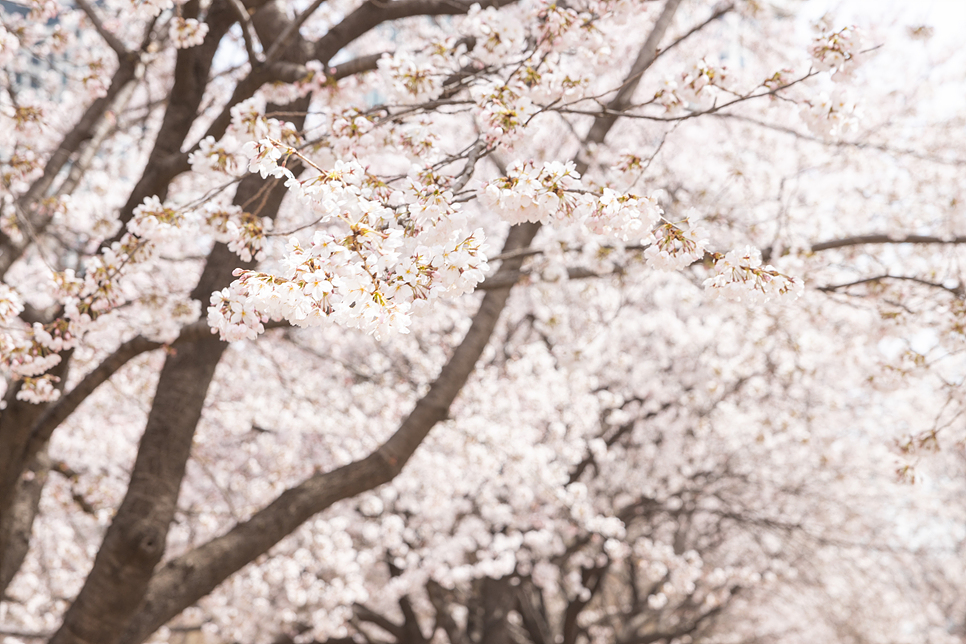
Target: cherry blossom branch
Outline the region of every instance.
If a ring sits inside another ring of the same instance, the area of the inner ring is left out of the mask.
[[[396,637],[398,641],[403,639],[404,634],[402,626],[396,624],[380,614],[379,614],[362,604],[357,603],[353,605],[353,612],[356,617],[362,621],[373,623],[380,628]]]
[[[91,5],[85,0],[75,0],[76,5],[80,8],[91,22],[97,32],[109,46],[117,55],[119,60],[127,57],[129,53],[127,49],[115,35],[107,30]]]
[[[356,39],[382,23],[407,17],[422,15],[428,16],[451,15],[460,15],[468,12],[473,3],[468,0],[395,0],[389,3],[377,0],[368,0],[317,41],[314,51],[314,57],[326,65],[337,53]],[[487,0],[479,4],[484,7],[498,7],[511,4],[513,0]]]
[[[816,243],[810,247],[810,252],[816,252],[866,244],[927,244],[950,245],[966,244],[966,236],[941,237],[916,234],[900,236],[892,234],[868,234],[837,239]]]
[[[266,55],[265,64],[270,64],[279,58],[283,52],[285,47],[291,46],[290,38],[297,33],[299,29],[312,14],[322,5],[325,0],[314,0],[314,2],[301,13],[295,20],[291,22],[273,42]]]
[[[461,173],[457,177],[450,189],[453,193],[457,193],[465,187],[473,175],[477,161],[480,155],[486,148],[485,143],[478,141],[468,149],[466,163]]]
[[[664,122],[676,122],[708,115],[713,115],[727,108],[749,100],[771,96],[775,96],[779,92],[794,86],[820,73],[811,69],[806,75],[780,86],[775,87],[760,93],[753,93],[758,89],[768,86],[762,85],[753,89],[751,93],[739,96],[732,100],[705,110],[696,110],[680,116],[672,117],[628,113],[627,110],[642,107],[641,105],[629,106],[623,109],[619,109],[609,106],[601,110],[583,110],[568,108],[552,108],[555,112],[595,116],[617,117]]]
[[[680,4],[681,0],[668,0],[641,49],[628,75],[616,95],[608,104],[603,113],[593,113],[597,118],[587,135],[586,142],[601,143],[618,118],[624,116],[623,112],[631,101],[635,92],[644,73],[656,60],[660,43]],[[585,169],[577,169],[580,174],[584,174]]]
[[[47,408],[31,429],[27,452],[37,452],[49,439],[52,433],[97,387],[108,379],[129,361],[142,353],[159,348],[163,344],[138,336],[122,344],[78,383],[71,391]]]
[[[955,245],[966,244],[966,236],[938,236],[911,234],[907,235],[899,235],[891,233],[871,233],[871,234],[851,236],[818,242],[808,247],[807,252],[814,253],[862,245],[908,244],[927,245]],[[771,260],[775,252],[773,247],[762,248],[762,259],[766,261]],[[787,250],[781,254],[788,254]]]
[[[215,0],[209,8],[206,21],[210,29],[202,44],[178,50],[170,100],[143,173],[119,213],[119,221],[124,224],[131,220],[135,209],[148,197],[156,196],[163,201],[167,195],[168,187],[175,177],[189,168],[186,154],[181,153],[181,146],[196,119],[207,84],[211,64],[222,37],[237,19],[231,0]],[[105,242],[108,246],[115,240]]]
[[[56,191],[58,195],[71,195],[83,177],[106,139],[113,131],[114,127],[110,119],[102,118],[94,129],[89,140],[70,169],[68,175]],[[142,79],[146,68],[145,64],[139,60],[133,77],[120,91],[111,106],[111,111],[116,114],[122,112],[134,94],[135,90]]]
[[[656,642],[665,641],[669,642],[694,633],[704,622],[709,620],[722,612],[729,602],[731,598],[739,592],[740,587],[731,588],[731,595],[727,601],[701,614],[690,624],[672,630],[656,632],[620,640],[618,644],[655,644]]]
[[[392,480],[401,470],[431,429],[448,415],[449,408],[472,372],[490,337],[509,296],[512,285],[487,293],[466,335],[426,394],[392,436],[369,456],[332,471],[314,475],[299,485],[286,491],[247,521],[238,524],[227,533],[165,564],[152,578],[145,596],[145,608],[137,614],[121,640],[122,644],[138,644],[172,617],[210,592],[226,578],[265,552],[309,518],[335,503]],[[539,228],[539,224],[523,224],[512,228],[505,245],[506,251],[527,247]],[[518,270],[522,258],[508,261],[499,269],[508,273]]]
[[[437,627],[442,629],[446,634],[450,644],[469,644],[468,638],[464,637],[464,631],[453,617],[450,609],[452,592],[445,589],[431,577],[426,584],[427,595],[435,610],[436,616],[435,620]],[[535,641],[534,644],[543,644]]]
[[[178,338],[174,342],[167,344],[138,336],[123,343],[93,369],[85,375],[83,379],[67,393],[45,409],[43,413],[32,426],[25,458],[32,458],[40,451],[50,438],[54,430],[72,414],[82,402],[88,398],[99,386],[111,378],[116,372],[133,359],[144,353],[167,347],[174,351],[179,347],[211,336],[211,329],[205,320],[200,320],[183,328]],[[287,327],[289,323],[281,321],[270,321],[263,324],[266,329]]]
[[[926,161],[939,164],[955,166],[966,166],[966,159],[945,159],[909,149],[892,147],[887,145],[861,141],[829,140],[811,134],[798,131],[792,128],[764,121],[743,115],[728,113],[718,113],[713,116],[719,118],[749,123],[778,132],[788,134],[799,139],[839,147],[852,147],[860,149],[872,149],[891,154],[909,156]]]
[[[546,614],[537,608],[535,596],[542,592],[540,588],[536,587],[530,579],[525,579],[516,589],[518,607],[525,627],[533,644],[550,644],[553,639]]]
[[[609,558],[602,566],[584,567],[581,572],[581,583],[583,587],[590,591],[587,597],[580,596],[569,601],[565,613],[562,627],[563,631],[563,644],[575,644],[582,630],[578,622],[578,617],[583,609],[588,605],[599,590],[611,563]]]
[[[636,427],[638,423],[650,420],[669,409],[673,403],[671,402],[665,402],[658,409],[650,411],[642,416],[634,418],[630,421],[619,427],[609,436],[605,439],[605,443],[608,447],[612,446],[625,435]],[[569,483],[576,482],[589,465],[596,464],[594,453],[588,450],[583,458],[572,470],[569,476]],[[625,401],[624,406],[632,402],[642,403],[645,401],[636,397]]]
[[[377,53],[376,54],[364,55],[339,64],[339,65],[327,68],[326,73],[328,78],[337,81],[361,73],[378,69],[378,62],[386,53]]]
[[[694,26],[687,32],[663,49],[658,49],[651,63],[652,64],[659,58],[685,41],[689,38],[734,9],[734,4],[730,3],[716,9],[706,20]],[[618,87],[605,93],[592,96],[585,96],[565,105],[571,105],[578,104],[585,101],[594,101],[600,103],[600,99],[610,92],[622,90],[630,80],[635,79],[627,79]],[[644,70],[634,75],[634,78],[640,78]]]
[[[43,449],[28,453],[30,429],[43,412],[45,407],[16,397],[23,380],[9,387],[4,398],[5,407],[0,418],[0,515],[0,597],[19,569],[27,554],[30,541],[31,527],[38,510],[49,462]],[[72,351],[64,352],[62,361],[47,372],[56,382],[55,388],[60,392],[64,385]]]
[[[154,21],[151,21],[146,27],[138,53],[130,53],[121,58],[105,94],[93,102],[63,139],[48,159],[41,174],[17,201],[18,208],[30,213],[35,202],[44,197],[70,157],[91,137],[93,131],[101,121],[106,113],[114,104],[118,96],[135,78],[141,54],[145,52],[150,44]],[[22,254],[32,241],[16,242],[4,233],[0,231],[0,279],[4,276],[9,268]],[[46,226],[44,222],[30,222],[34,226],[42,229]]]
[[[734,3],[727,3],[715,9],[711,15],[704,21],[696,25],[665,48],[659,50],[655,57],[655,61],[663,55],[685,41],[693,35],[699,32],[712,23],[735,9]]]
[[[223,535],[167,563],[150,578],[142,606],[120,640],[124,644],[138,644],[171,618],[209,593],[224,580],[265,552],[309,518],[340,500],[351,497],[391,480],[400,472],[431,429],[448,415],[450,406],[469,377],[490,338],[511,291],[511,284],[486,293],[466,335],[426,394],[392,436],[368,457],[332,471],[314,475],[299,485],[284,492],[267,506]],[[528,247],[540,227],[539,223],[526,223],[512,227],[504,248],[505,253]],[[668,0],[662,14],[644,47],[655,49],[681,0]],[[505,260],[497,275],[519,272],[523,256]],[[643,50],[631,72],[637,73],[653,59],[653,52],[646,55]],[[608,127],[597,128],[595,136],[603,140]],[[372,2],[362,6],[372,8]]]
[[[261,62],[260,58],[255,49],[255,43],[257,36],[254,32],[248,12],[241,0],[229,0],[232,7],[237,15],[242,33],[245,47],[249,62],[253,68]]]
[[[956,287],[949,287],[942,284],[911,276],[893,275],[885,274],[840,284],[830,285],[819,287],[818,290],[826,292],[832,292],[851,287],[865,284],[882,282],[886,280],[907,281],[934,288],[944,290],[954,295],[961,300],[966,296],[966,292],[961,285]]]

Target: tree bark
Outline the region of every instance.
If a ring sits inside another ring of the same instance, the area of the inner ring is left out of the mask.
[[[49,472],[49,460],[45,452],[41,452],[32,461],[30,465],[25,471],[22,483],[18,486],[15,499],[9,510],[0,519],[0,543],[3,547],[0,551],[0,598],[19,569],[29,549],[33,523],[38,511],[40,498]]]
[[[177,175],[189,169],[186,155],[181,153],[181,148],[195,119],[206,88],[213,58],[222,38],[235,21],[235,14],[228,0],[215,0],[209,9],[206,21],[210,31],[201,45],[178,50],[170,101],[144,172],[120,212],[119,219],[125,225],[133,216],[133,212],[147,197],[156,196],[163,201],[167,194],[168,186]],[[190,17],[189,13],[197,14],[200,0],[192,0],[184,5],[185,16]]]
[[[498,579],[484,578],[483,583],[483,628],[480,644],[515,644],[510,632],[508,619],[510,611],[515,607],[517,597],[510,586],[508,578]]]
[[[111,644],[119,639],[124,629],[141,606],[155,569],[163,554],[168,530],[172,521],[194,434],[215,369],[228,345],[212,335],[179,345],[165,360],[127,492],[98,552],[93,568],[80,593],[67,612],[61,627],[51,640],[51,644]],[[236,266],[253,267],[252,263],[243,263],[222,244],[217,244],[210,254],[203,273],[191,297],[205,301],[210,293],[229,284]],[[237,205],[250,201],[262,188],[266,182],[256,175],[250,175],[239,186],[234,200]],[[279,182],[274,180],[259,216],[275,216],[287,189]],[[293,106],[304,111],[306,104]]]

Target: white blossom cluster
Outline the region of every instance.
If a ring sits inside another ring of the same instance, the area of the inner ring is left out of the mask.
[[[3,321],[4,328],[0,333],[0,367],[21,383],[16,397],[20,400],[36,403],[56,400],[61,393],[53,385],[60,379],[45,372],[60,363],[62,359],[58,352],[75,344],[64,322],[46,327],[38,322],[29,327],[20,322],[18,326],[16,317]],[[22,310],[23,305],[15,291],[3,284],[2,289],[7,292],[0,295],[0,308],[7,312]]]
[[[680,225],[664,222],[653,231],[653,240],[644,253],[647,265],[658,270],[671,271],[679,270],[703,259],[708,249],[709,240],[706,231],[698,225],[689,225],[689,219],[697,214],[692,210]]]
[[[483,186],[479,196],[485,205],[498,211],[504,219],[513,224],[525,222],[537,222],[546,223],[571,214],[577,207],[577,192],[582,186],[574,163],[548,162],[539,167],[534,162],[516,162],[507,167],[507,176],[487,183]]]
[[[77,347],[99,318],[139,299],[137,294],[125,280],[150,269],[150,262],[157,254],[158,244],[177,237],[185,226],[196,219],[191,214],[164,204],[156,197],[149,197],[134,210],[134,216],[128,223],[128,232],[87,260],[81,277],[71,268],[53,274],[53,282],[63,305],[63,314],[48,324],[18,325],[15,317],[9,318],[10,329],[0,333],[0,367],[22,382],[17,398],[36,403],[55,400],[61,395],[55,385],[60,379],[46,372],[61,362],[60,352]],[[200,303],[178,296],[158,297],[148,293],[142,303],[153,312],[140,332],[146,337],[169,341],[176,338],[182,326],[196,320],[200,313]],[[18,294],[6,285],[0,295],[0,314],[14,316],[24,309]]]
[[[538,108],[532,101],[524,87],[517,83],[507,84],[500,82],[481,82],[471,87],[471,94],[478,108],[477,119],[485,140],[490,145],[500,144],[508,147],[523,137],[525,127]]]
[[[267,175],[287,177],[286,185],[319,215],[319,223],[332,224],[329,230],[317,230],[307,248],[296,238],[290,239],[281,276],[254,271],[242,271],[233,286],[212,295],[208,321],[227,340],[256,336],[263,329],[261,318],[285,319],[300,326],[316,326],[329,317],[339,323],[381,336],[390,331],[406,332],[414,308],[445,293],[456,295],[472,290],[483,278],[486,262],[482,252],[483,230],[467,231],[458,204],[452,203],[453,194],[414,180],[395,197],[408,203],[399,213],[383,203],[363,167],[356,161],[336,161],[332,169],[300,181],[278,162],[280,157],[296,152],[269,138],[246,144],[245,149],[251,156],[249,170]]]
[[[865,34],[855,26],[849,26],[836,31],[831,31],[818,36],[814,41],[809,51],[813,66],[820,71],[832,71],[832,77],[836,80],[848,79],[863,60],[859,55],[866,44]]]
[[[219,148],[224,149],[226,153],[238,154],[237,145],[268,139],[278,140],[290,145],[300,145],[301,137],[293,124],[265,116],[267,102],[264,94],[258,93],[254,97],[238,103],[231,108],[231,124],[226,135],[231,135],[237,142],[226,143],[223,138],[217,145],[213,145],[209,150],[209,155],[221,155]],[[241,154],[242,163],[249,157],[248,153]]]
[[[537,3],[537,27],[534,34],[542,50],[556,52],[574,50],[583,47],[594,49],[602,43],[604,39],[594,23],[600,14],[607,11],[603,4],[594,5],[586,5],[586,9],[582,11],[556,2],[544,1]],[[579,54],[585,56],[586,51]]]
[[[203,207],[203,216],[205,224],[216,240],[223,243],[243,261],[262,261],[265,257],[265,242],[274,225],[273,220],[267,217],[259,217],[244,211],[239,206],[208,203]]]
[[[13,58],[20,46],[19,40],[16,35],[7,30],[2,26],[0,26],[0,65],[5,65]]]
[[[231,176],[237,176],[244,173],[246,159],[241,153],[241,143],[230,132],[217,141],[211,135],[199,142],[198,149],[189,154],[188,160],[194,172],[212,176],[226,175]]]
[[[461,28],[464,34],[474,37],[477,41],[472,55],[486,65],[503,63],[523,51],[526,39],[528,34],[524,23],[510,12],[501,11],[492,6],[482,10],[479,4],[474,4],[463,21]]]
[[[23,300],[16,291],[6,284],[0,283],[0,325],[6,325],[12,323],[24,309]]]
[[[175,3],[171,0],[132,0],[132,4],[134,4],[139,14],[144,17],[149,18],[153,18],[165,11],[174,7]],[[177,4],[184,4],[180,0]]]
[[[696,62],[691,70],[683,72],[676,78],[672,77],[665,78],[663,86],[655,95],[656,102],[664,107],[667,112],[676,114],[686,109],[708,109],[715,103],[715,99],[721,95],[721,85],[726,78],[725,69],[712,63],[705,57]]]
[[[563,226],[575,225],[582,226],[597,234],[607,234],[626,240],[633,236],[645,236],[663,213],[654,198],[623,194],[607,187],[598,195],[586,189],[581,182],[574,163],[546,162],[540,166],[532,162],[516,162],[507,168],[507,176],[485,183],[479,192],[481,201],[511,223],[531,222],[550,223]]]
[[[186,19],[179,16],[172,17],[169,33],[170,37],[176,48],[181,49],[197,46],[203,43],[208,31],[209,27],[207,23],[202,23],[195,19],[191,18]]]
[[[164,205],[158,197],[152,196],[145,199],[143,203],[135,208],[133,212],[133,217],[127,224],[128,231],[142,240],[148,240],[160,237],[177,229],[181,226],[185,213],[180,210]]]
[[[394,90],[393,98],[402,104],[418,104],[434,99],[438,96],[442,88],[446,68],[441,66],[439,60],[434,60],[442,56],[408,56],[400,52],[390,55],[383,56],[378,62],[379,69],[390,81]]]
[[[21,386],[17,393],[16,399],[35,404],[40,404],[46,402],[52,402],[58,400],[60,396],[60,391],[55,388],[55,383],[59,382],[59,378],[48,374],[37,377],[23,377],[23,381]]]
[[[855,103],[849,97],[845,90],[837,89],[830,93],[822,93],[812,98],[805,100],[800,110],[800,115],[810,130],[820,136],[830,138],[837,138],[855,131],[858,125],[860,113]]]
[[[780,273],[771,265],[762,266],[761,254],[758,249],[747,246],[729,252],[715,262],[715,275],[705,280],[705,286],[718,296],[735,301],[747,301],[753,303],[777,297],[786,296],[794,299],[800,296],[805,288],[801,280]]]

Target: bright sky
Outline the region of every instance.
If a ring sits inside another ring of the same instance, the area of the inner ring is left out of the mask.
[[[925,24],[933,27],[936,31],[936,40],[945,44],[955,45],[963,43],[963,32],[966,27],[966,0],[809,0],[803,4],[803,15],[817,18],[828,11],[832,11],[842,21],[859,24],[870,19],[882,20],[884,14],[892,14],[895,22],[900,25]]]
[[[924,96],[920,114],[930,120],[943,120],[966,114],[966,51],[963,46],[966,29],[966,0],[807,0],[798,5],[801,17],[810,23],[829,11],[834,18],[833,25],[881,26],[868,31],[873,45],[883,45],[870,65],[864,66],[875,82],[894,84],[897,76],[904,76],[907,82],[915,78],[929,86],[928,96]],[[926,42],[913,42],[909,37],[908,28],[927,25],[933,29],[933,36]]]

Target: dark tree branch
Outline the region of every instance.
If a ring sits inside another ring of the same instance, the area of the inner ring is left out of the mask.
[[[621,426],[609,436],[605,440],[605,444],[610,447],[617,443],[620,439],[634,429],[639,422],[651,420],[668,409],[672,406],[672,402],[665,402],[659,409],[649,412],[640,418],[636,418]],[[569,480],[569,484],[577,481],[588,466],[595,462],[592,452],[588,452],[584,457],[571,472]],[[635,402],[641,402],[639,399]]]
[[[335,67],[329,67],[327,70],[328,77],[337,81],[357,74],[378,69],[378,62],[386,53],[379,53],[359,57],[345,62]]]
[[[517,595],[518,607],[525,627],[530,639],[533,644],[551,644],[553,640],[549,625],[544,614],[536,605],[536,601],[541,591],[527,578],[517,588]]]
[[[866,235],[855,236],[820,242],[811,246],[810,251],[815,252],[866,244],[901,244],[905,243],[916,244],[928,244],[949,245],[966,244],[966,236],[941,237],[921,235],[910,235],[900,236],[885,234],[870,234]]]
[[[461,15],[467,12],[474,2],[467,0],[395,0],[391,2],[376,0],[368,0],[323,36],[315,45],[314,57],[326,65],[338,52],[361,36],[382,23],[408,17],[417,16]],[[484,8],[491,6],[497,7],[510,4],[513,0],[486,0],[480,3]]]
[[[514,640],[511,634],[508,618],[511,610],[515,607],[517,597],[509,585],[509,578],[495,579],[485,577],[481,580],[482,627],[480,644],[513,644]]]
[[[145,170],[119,214],[120,223],[125,224],[133,217],[134,209],[148,197],[156,196],[163,201],[166,197],[169,184],[179,174],[189,169],[186,154],[182,154],[181,147],[198,114],[198,110],[206,88],[212,61],[222,38],[237,18],[230,0],[214,0],[208,10],[206,21],[209,27],[209,33],[200,45],[178,50],[174,73],[174,82],[170,92],[171,99],[166,110]],[[183,8],[185,15],[197,14],[200,0],[190,0]]]
[[[600,589],[603,579],[609,568],[610,563],[606,562],[603,566],[591,568],[583,568],[581,576],[583,586],[589,591],[589,595],[582,599],[578,597],[569,602],[565,611],[563,623],[563,644],[575,644],[580,633],[578,622],[579,614],[590,602]]]
[[[297,33],[299,29],[312,14],[322,5],[325,0],[313,0],[315,1],[293,21],[284,30],[273,42],[266,55],[266,64],[270,64],[279,59],[286,47],[291,46],[290,38]]]
[[[872,283],[879,283],[887,280],[906,281],[946,291],[962,300],[966,295],[962,286],[948,287],[940,283],[933,282],[912,276],[891,275],[886,274],[862,279],[851,282],[833,285],[819,287],[818,290],[826,292],[831,292],[855,286]]]
[[[107,30],[91,5],[85,0],[75,0],[76,4],[86,15],[93,25],[97,32],[117,55],[119,60],[122,60],[128,56],[129,52],[123,44],[114,34]]]
[[[948,245],[955,245],[966,244],[966,236],[952,236],[944,237],[912,234],[904,235],[881,233],[872,233],[872,234],[849,236],[816,243],[807,248],[807,252],[814,253],[863,245],[890,244]],[[774,247],[769,247],[762,250],[762,260],[768,261],[774,258]]]
[[[726,602],[701,614],[691,622],[674,629],[654,632],[619,641],[619,644],[654,644],[661,641],[670,642],[674,640],[694,633],[706,622],[712,619],[723,611],[723,609],[727,606]],[[737,592],[737,587],[733,592]]]
[[[629,73],[615,96],[608,104],[604,114],[598,116],[584,140],[588,143],[602,143],[607,134],[630,103],[643,75],[657,58],[660,44],[682,0],[667,0],[661,13],[642,47]]]
[[[46,453],[42,452],[36,456],[26,470],[21,484],[16,491],[16,496],[9,510],[0,516],[0,542],[4,550],[0,553],[0,598],[5,590],[19,569],[28,552],[34,519],[38,513],[40,497],[47,478],[50,463]]]
[[[466,636],[465,630],[460,627],[451,613],[449,607],[449,600],[451,593],[430,578],[427,583],[427,593],[435,611],[437,626],[442,628],[446,634],[450,644],[469,644],[469,640]]]
[[[398,644],[427,644],[427,641],[422,632],[418,618],[409,597],[404,595],[399,601],[399,605],[404,617],[404,622],[402,628],[402,638],[400,638]]]
[[[44,412],[45,406],[21,400],[16,397],[22,382],[15,382],[8,389],[4,397],[5,407],[0,415],[0,484],[0,517],[5,517],[18,495],[18,487],[22,484],[24,472],[36,454],[27,452],[30,436],[30,430]],[[56,388],[61,391],[68,373],[72,350],[61,353],[62,361],[46,372],[57,379]],[[8,544],[2,542],[3,535],[0,533],[0,557],[5,556]]]
[[[227,344],[210,336],[184,344],[165,360],[126,494],[106,534],[84,585],[65,615],[63,623],[50,644],[114,643],[121,639],[125,629],[142,609],[147,591],[163,554],[168,531],[173,520],[180,488],[196,429],[213,375]],[[179,78],[176,67],[175,87],[182,78],[191,97],[175,111],[170,104],[165,120],[180,137],[175,141],[158,141],[152,154],[167,147],[178,148],[192,122],[207,80],[213,49],[200,59],[200,66],[184,70],[185,76]],[[234,267],[253,268],[253,262],[242,262],[222,244],[215,244],[201,277],[191,295],[192,299],[205,300],[211,292],[230,284]],[[266,182],[257,175],[249,175],[239,184],[234,200],[235,205],[245,204],[262,195],[260,206],[254,214],[274,217],[287,190],[280,182]],[[269,24],[284,26],[281,6],[272,2],[259,12],[274,11],[282,18],[267,16]],[[226,0],[215,0],[223,16],[224,30],[233,22],[231,9]],[[289,107],[298,112],[306,111],[308,99],[300,99]],[[209,20],[218,23],[214,5],[209,12]],[[303,121],[296,117],[296,127]]]
[[[248,59],[250,64],[253,68],[261,62],[255,48],[255,41],[257,37],[253,32],[253,29],[248,11],[241,0],[229,0],[235,12],[239,22]]]
[[[380,614],[379,614],[362,604],[357,603],[353,607],[353,613],[359,620],[373,624],[395,637],[398,643],[403,639],[404,627],[397,624]]]
[[[704,21],[693,27],[687,32],[679,37],[665,48],[658,51],[654,59],[656,60],[685,41],[693,35],[699,32],[712,23],[716,21],[734,9],[734,3],[727,3],[716,8],[710,16]]]

